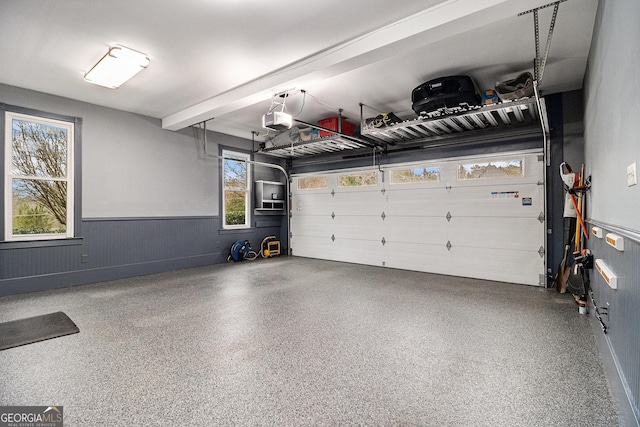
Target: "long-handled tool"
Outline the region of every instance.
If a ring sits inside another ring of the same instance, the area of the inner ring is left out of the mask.
[[[584,163],[582,166],[581,174],[573,173],[571,166],[568,163],[564,162],[560,165],[560,173],[564,183],[567,194],[572,203],[578,220],[580,224],[580,228],[576,227],[576,241],[579,237],[579,231],[581,229],[586,239],[590,239],[581,215],[581,209],[576,201],[574,193],[577,191],[582,191],[585,189],[584,182]],[[581,197],[582,193],[580,193],[579,199],[582,200]],[[567,173],[563,172],[566,168]]]
[[[556,290],[560,293],[565,293],[570,272],[570,266],[567,265],[567,260],[570,248],[573,242],[576,230],[577,216],[577,206],[571,193],[579,180],[578,174],[573,172],[570,165],[564,162],[560,166],[560,174],[566,191],[563,216],[564,220],[563,231],[563,241],[565,248],[562,260],[558,267],[557,273],[555,278]]]
[[[573,204],[574,208],[577,213],[577,218],[579,221],[579,227],[577,227],[576,232],[576,239],[578,244],[581,242],[577,241],[580,239],[580,231],[582,230],[583,233],[588,240],[589,236],[587,232],[586,231],[586,227],[583,221],[581,214],[581,210],[578,205],[573,194],[570,194],[570,197]]]
[[[575,241],[576,245],[575,251],[580,254],[582,247],[580,236],[580,231],[583,231],[586,239],[590,238],[589,237],[582,217],[583,205],[583,195],[582,191],[579,194],[577,203],[575,202],[575,198],[573,194],[571,194],[575,209],[576,209],[577,217],[579,220],[579,226],[577,225]],[[580,190],[584,190],[584,164],[582,164],[581,171],[579,178],[578,189]]]
[[[568,278],[568,289],[575,295],[579,295],[581,296],[586,293],[585,284],[585,273],[583,263],[581,233],[580,226],[586,233],[586,228],[582,219],[584,200],[583,192],[585,188],[584,185],[584,165],[583,163],[579,179],[578,187],[579,191],[578,203],[575,203],[575,198],[573,198],[579,224],[576,224],[575,244],[574,259],[574,263],[570,270]],[[589,235],[585,233],[587,240]]]
[[[562,260],[558,267],[556,278],[556,288],[557,292],[562,293],[566,292],[568,278],[570,271],[570,267],[566,265],[568,253],[570,248],[570,243],[565,245],[564,255]]]

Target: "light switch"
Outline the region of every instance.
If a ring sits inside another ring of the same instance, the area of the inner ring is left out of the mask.
[[[634,162],[634,163],[628,166],[627,169],[627,183],[629,187],[636,185],[637,183],[636,162]]]

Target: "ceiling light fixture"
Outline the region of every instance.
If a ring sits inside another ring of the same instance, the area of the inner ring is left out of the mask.
[[[115,47],[111,47],[105,56],[84,75],[84,79],[88,82],[109,88],[115,89],[130,79],[149,65],[150,61],[146,54],[136,51],[120,45],[116,45]]]

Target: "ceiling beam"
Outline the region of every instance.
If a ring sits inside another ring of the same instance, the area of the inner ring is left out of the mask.
[[[296,88],[303,89],[312,84],[418,48],[425,47],[431,44],[501,20],[512,17],[525,10],[540,6],[545,0],[485,0],[481,2],[474,0],[449,0],[435,6],[341,44],[307,57],[192,106],[162,118],[162,128],[170,130],[178,130],[268,100],[276,94]]]

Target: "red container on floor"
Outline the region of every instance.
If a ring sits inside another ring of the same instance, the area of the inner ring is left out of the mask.
[[[337,131],[338,131],[338,124],[339,116],[327,118],[325,119],[319,120],[318,125],[322,127]],[[355,132],[355,125],[352,123],[342,118],[342,129],[341,133],[348,135],[353,136]],[[335,135],[329,132],[320,130],[320,137],[324,137],[333,135]]]

